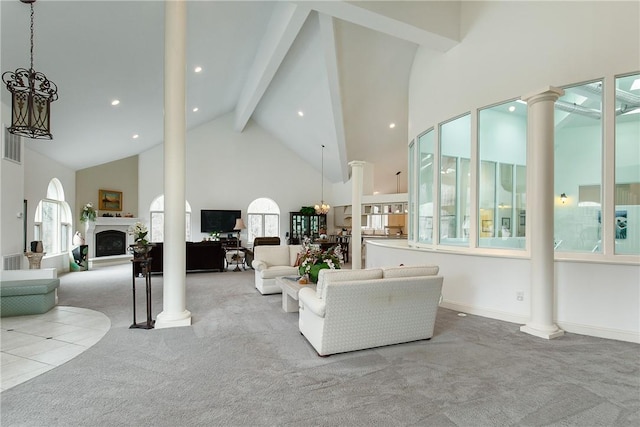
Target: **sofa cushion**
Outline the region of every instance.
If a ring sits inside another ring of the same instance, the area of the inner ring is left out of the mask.
[[[279,266],[291,266],[289,253],[290,251],[288,245],[281,245],[277,246],[273,245],[267,246],[259,246],[254,249],[254,259],[257,260],[262,261],[269,267],[278,265]]]
[[[413,276],[434,276],[438,274],[439,270],[439,266],[417,265],[415,266],[404,266],[382,267],[383,274],[383,278],[415,277]]]
[[[370,269],[361,269],[357,270],[345,269],[326,269],[320,270],[319,276],[316,289],[316,296],[319,298],[325,298],[326,292],[326,284],[331,283],[346,281],[363,280],[380,279],[384,276],[381,268],[372,268]]]
[[[293,276],[298,275],[298,268],[290,266],[273,266],[259,272],[261,279],[273,279],[280,276]]]

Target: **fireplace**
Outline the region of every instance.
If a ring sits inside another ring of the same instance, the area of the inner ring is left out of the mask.
[[[89,259],[97,258],[101,258],[101,262],[111,259],[120,259],[125,262],[132,256],[127,251],[128,246],[134,243],[132,235],[128,233],[129,228],[135,224],[140,219],[136,218],[114,217],[97,217],[95,221],[87,221],[85,232],[86,243],[89,249]]]
[[[107,230],[96,233],[95,237],[96,245],[95,256],[97,257],[118,255],[122,255],[126,254],[127,233],[116,230]]]

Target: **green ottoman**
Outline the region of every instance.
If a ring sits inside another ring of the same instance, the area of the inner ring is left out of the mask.
[[[0,317],[29,315],[46,313],[55,306],[55,292],[60,283],[59,279],[48,279],[18,280],[0,282]]]

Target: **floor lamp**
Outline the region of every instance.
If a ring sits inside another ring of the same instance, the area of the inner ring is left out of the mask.
[[[240,255],[239,256],[240,250],[240,236],[241,230],[246,228],[246,227],[242,219],[243,218],[237,218],[236,221],[234,228],[234,231],[237,231],[237,239],[236,260],[236,268],[232,271],[242,271],[239,267],[239,263]]]

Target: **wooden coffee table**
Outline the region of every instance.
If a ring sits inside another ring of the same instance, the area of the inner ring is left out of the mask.
[[[282,276],[280,277],[276,277],[276,283],[282,288],[282,307],[285,312],[299,312],[298,303],[298,292],[305,287],[310,287],[315,290],[317,285],[311,283],[304,285],[298,283],[298,276]]]

